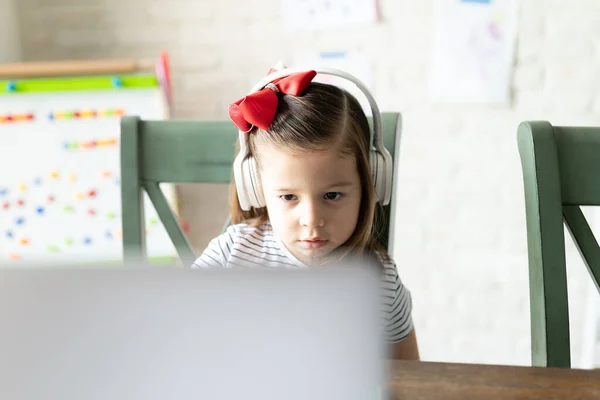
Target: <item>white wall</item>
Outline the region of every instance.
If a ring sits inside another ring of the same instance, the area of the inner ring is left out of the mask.
[[[18,18],[15,4],[15,0],[0,0],[0,63],[8,63],[20,61],[21,55]]]
[[[399,168],[395,253],[401,276],[413,293],[415,317],[423,359],[432,360],[517,364],[529,364],[529,322],[525,216],[520,162],[516,142],[516,131],[519,121],[544,118],[556,124],[600,124],[600,0],[521,0],[516,60],[510,107],[432,105],[426,98],[434,0],[380,0],[383,22],[374,27],[329,33],[289,34],[282,29],[279,0],[258,0],[251,2],[194,0],[79,0],[76,6],[65,0],[19,0],[23,41],[23,55],[27,60],[96,57],[150,57],[167,48],[172,55],[175,98],[175,117],[226,119],[227,105],[241,95],[279,59],[291,59],[296,52],[342,49],[367,51],[375,61],[375,93],[382,110],[399,110],[405,117]],[[200,249],[212,234],[218,232],[226,193],[218,190],[218,195],[187,186],[182,188],[184,212],[192,221],[195,245]],[[580,356],[582,322],[585,306],[585,271],[580,262],[571,267],[573,345],[575,365]],[[211,209],[198,212],[199,206],[219,204],[221,215]],[[203,226],[211,226],[214,231],[203,233]],[[577,254],[569,247],[569,261]]]

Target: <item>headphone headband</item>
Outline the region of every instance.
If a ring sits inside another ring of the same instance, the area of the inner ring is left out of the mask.
[[[373,129],[372,144],[377,150],[381,151],[384,149],[382,135],[382,128],[381,115],[377,104],[373,96],[367,87],[359,79],[344,71],[332,68],[322,68],[318,69],[312,69],[319,74],[330,75],[340,77],[351,82],[360,89],[368,101],[372,112],[373,122]],[[288,76],[295,73],[307,71],[303,68],[285,68],[273,72],[265,77],[253,86],[249,94],[256,92],[262,89],[274,80]],[[240,131],[240,142],[245,136]],[[245,151],[245,144],[240,143]]]

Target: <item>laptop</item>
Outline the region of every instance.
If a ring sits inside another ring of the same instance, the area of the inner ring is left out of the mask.
[[[0,399],[15,400],[172,400],[196,399],[293,400],[378,399],[384,396],[386,375],[377,279],[371,272],[355,265],[342,265],[324,268],[299,270],[228,269],[136,268],[106,268],[39,266],[0,268]]]

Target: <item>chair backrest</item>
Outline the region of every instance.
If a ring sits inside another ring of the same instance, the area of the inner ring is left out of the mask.
[[[230,183],[232,176],[232,168],[238,134],[234,125],[229,121],[144,120],[134,116],[126,116],[121,119],[121,187],[124,262],[139,262],[146,259],[145,240],[145,229],[142,191],[146,191],[154,207],[177,251],[179,257],[185,266],[191,265],[196,256],[166,198],[159,187],[159,183]],[[382,113],[382,121],[384,144],[392,156],[395,165],[400,141],[401,121],[400,113]],[[393,200],[389,206],[381,208],[379,218],[382,222],[378,237],[383,246],[387,248],[393,233],[390,227],[390,222],[393,217]]]
[[[600,281],[600,248],[579,206],[600,206],[600,128],[584,127],[558,127],[544,121],[522,122],[518,129],[518,144],[522,165],[526,206],[527,234],[529,266],[532,361],[534,366],[570,367],[570,340],[565,245],[563,221],[568,229],[597,288]]]

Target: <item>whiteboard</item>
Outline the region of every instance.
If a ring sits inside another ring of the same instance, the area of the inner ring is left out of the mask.
[[[162,91],[157,88],[124,88],[109,90],[91,90],[26,93],[9,93],[0,97],[0,260],[35,262],[101,262],[122,260],[121,200],[120,185],[120,115],[137,115],[144,119],[165,119],[168,113]],[[177,253],[147,196],[144,192],[148,257],[173,257]],[[175,203],[174,188],[170,185],[163,189],[171,205]]]

